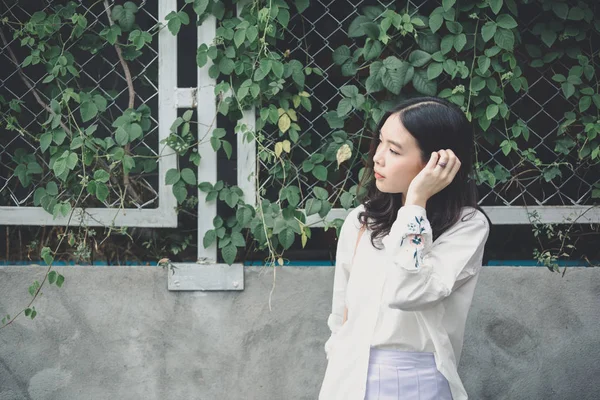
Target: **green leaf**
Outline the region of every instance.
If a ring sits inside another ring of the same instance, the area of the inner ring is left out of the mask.
[[[279,243],[283,246],[285,250],[289,249],[293,244],[294,242],[295,236],[294,232],[291,229],[287,228],[283,230],[278,234]]]
[[[80,108],[80,112],[82,119],[83,122],[86,122],[94,118],[98,113],[98,109],[95,103],[90,101],[91,102],[86,102],[81,104]]]
[[[347,98],[343,98],[338,104],[337,113],[339,117],[343,117],[345,116],[351,112],[353,107],[352,106],[351,99]]]
[[[53,138],[53,135],[50,133],[46,133],[40,136],[40,147],[43,153],[44,152],[49,148],[49,147],[52,142]]]
[[[434,33],[438,31],[443,24],[444,20],[443,15],[440,13],[435,13],[430,16],[429,21],[429,26],[432,32]]]
[[[233,264],[237,255],[238,250],[236,246],[232,244],[229,244],[222,249],[221,248],[221,253],[223,258],[225,262],[229,265]]]
[[[421,49],[430,54],[437,53],[440,49],[440,40],[437,35],[425,32],[420,32],[416,39],[417,42]]]
[[[75,153],[70,152],[66,159],[66,167],[71,170],[72,170],[76,167],[78,160],[78,155]]]
[[[504,140],[501,144],[500,146],[505,156],[507,156],[511,151],[513,146],[512,145],[513,141],[512,143],[510,140]]]
[[[410,54],[409,58],[409,62],[415,67],[421,67],[431,60],[431,55],[421,50],[415,50]]]
[[[579,7],[574,7],[569,10],[568,17],[566,17],[570,20],[579,21],[584,19],[585,17],[585,12]]]
[[[479,70],[483,73],[485,73],[488,69],[491,63],[491,60],[487,57],[482,55],[478,57],[478,64]]]
[[[50,285],[54,284],[56,281],[57,276],[57,272],[55,271],[50,271],[48,275],[48,281]]]
[[[335,50],[334,51],[332,55],[334,63],[337,65],[342,65],[351,58],[351,52],[348,46],[344,45],[339,47]]]
[[[100,169],[101,170],[96,170],[94,173],[94,180],[96,180],[105,183],[110,179],[110,176],[108,172],[104,170]]]
[[[561,87],[565,96],[567,99],[571,97],[575,92],[575,87],[572,83],[566,82],[564,83],[562,83]]]
[[[507,29],[513,29],[517,27],[518,25],[514,18],[508,14],[502,14],[498,16],[496,20],[496,24],[500,27]]]
[[[494,13],[494,14],[498,14],[499,13],[501,9],[503,4],[503,0],[489,0],[490,7]]]
[[[413,81],[412,79],[414,88],[419,92],[426,95],[431,96],[435,96],[437,92],[437,83],[432,80],[428,80],[425,71],[418,71],[414,73]]]
[[[325,114],[324,117],[328,123],[329,127],[333,129],[342,128],[344,127],[344,119],[339,117],[337,112],[335,111],[330,111]]]
[[[380,31],[379,25],[373,22],[366,22],[360,25],[368,37],[374,40],[375,40],[379,39]]]
[[[231,235],[231,240],[233,244],[237,247],[244,247],[246,246],[246,242],[244,236],[239,232],[233,232]]]
[[[381,55],[383,48],[382,43],[377,40],[372,40],[368,39],[363,50],[363,56],[366,62],[375,59]]]
[[[172,35],[177,35],[181,27],[182,23],[177,14],[177,12],[173,11],[172,11],[164,18],[168,21],[167,26]]]
[[[197,181],[196,176],[193,170],[189,168],[185,168],[181,170],[181,179],[186,183],[190,185],[196,185]]]
[[[251,43],[255,42],[258,36],[258,29],[256,26],[252,25],[246,30],[246,39]]]
[[[307,9],[309,5],[309,0],[294,0],[295,5],[298,11],[298,13],[301,13]]]
[[[591,105],[592,98],[589,96],[584,96],[580,98],[579,105],[579,109],[582,113],[586,111]]]
[[[203,240],[203,244],[204,248],[208,248],[209,247],[215,242],[217,237],[216,235],[216,231],[214,230],[208,230],[205,234]]]
[[[57,196],[58,194],[58,187],[56,183],[52,181],[47,184],[46,189],[47,193],[53,196]]]
[[[321,181],[327,181],[328,172],[325,166],[321,165],[316,165],[312,171],[313,176],[316,178]]]
[[[187,196],[187,189],[184,182],[180,180],[181,181],[179,181],[173,185],[172,190],[174,195],[177,200],[178,204],[182,204],[185,200]]]
[[[166,174],[165,183],[167,185],[173,185],[181,180],[181,176],[180,172],[176,169],[169,169]]]
[[[228,159],[231,159],[232,153],[232,145],[227,141],[223,140],[222,143],[223,150],[224,150]]]
[[[306,216],[310,216],[319,212],[321,208],[322,203],[320,200],[314,199],[311,198],[306,201],[305,212],[306,212]]]
[[[555,31],[548,29],[544,29],[542,32],[541,37],[542,41],[546,44],[547,47],[551,47],[553,45],[557,38],[557,34]]]
[[[35,206],[39,206],[41,204],[42,200],[46,195],[47,193],[45,189],[43,188],[38,187],[35,191],[34,194],[34,204]]]
[[[186,110],[183,115],[182,117],[183,119],[184,120],[188,122],[190,121],[193,115],[194,110]]]
[[[326,189],[319,187],[314,187],[313,189],[313,193],[314,193],[316,198],[320,200],[327,200],[329,195],[328,191]]]
[[[432,63],[428,65],[427,74],[427,78],[430,80],[436,79],[443,71],[443,64],[441,63]]]
[[[448,27],[449,32],[455,35],[462,33],[463,29],[462,25],[460,23],[452,21],[447,21],[446,23],[447,29]]]
[[[233,60],[224,57],[220,60],[219,65],[219,70],[222,74],[226,75],[230,75],[234,70],[235,68],[235,64]]]
[[[350,38],[354,38],[363,36],[366,34],[362,24],[372,22],[370,19],[365,16],[361,15],[360,15],[354,19],[351,23],[348,29],[348,35]]]
[[[446,54],[450,52],[454,45],[454,41],[455,39],[453,35],[448,35],[443,37],[442,42],[441,40],[440,50],[442,54]]]
[[[43,247],[41,252],[41,256],[44,261],[47,265],[50,265],[53,261],[54,260],[53,258],[51,249],[48,247]]]
[[[400,94],[401,90],[403,86],[403,75],[397,70],[388,70],[383,77],[382,82],[385,88],[392,93],[397,95]]]
[[[553,2],[552,7],[552,9],[556,16],[557,16],[562,19],[567,19],[569,8],[567,4],[563,3]]]
[[[489,104],[486,110],[486,116],[488,120],[492,120],[498,113],[499,109],[498,105],[494,104]]]
[[[246,36],[246,29],[239,29],[235,32],[234,39],[234,43],[237,48],[238,48],[244,43]]]
[[[494,36],[495,43],[501,48],[509,51],[513,51],[515,40],[514,34],[509,30],[502,28],[498,28]]]
[[[193,8],[196,14],[200,15],[204,14],[206,10],[209,3],[209,0],[194,0]]]
[[[96,197],[102,202],[106,201],[107,197],[108,197],[109,191],[108,187],[104,183],[100,182],[96,182]]]
[[[136,139],[140,138],[143,136],[143,132],[141,127],[140,125],[136,123],[132,123],[128,128],[129,128],[128,137],[129,135],[129,142],[131,142]]]
[[[121,146],[123,146],[129,143],[129,135],[128,133],[123,126],[122,126],[117,129],[117,130],[115,134],[115,141]]]
[[[454,37],[454,48],[459,52],[463,49],[467,42],[466,34],[462,33]]]
[[[391,69],[395,70],[400,69],[403,65],[404,64],[401,60],[394,56],[388,56],[383,62],[383,66],[387,68],[389,70]]]
[[[282,7],[279,11],[277,18],[281,25],[285,28],[287,28],[289,23],[290,18],[290,14],[288,10]]]
[[[482,36],[485,42],[487,42],[494,37],[495,32],[496,34],[497,27],[496,23],[492,22],[488,22],[482,27],[481,32]]]
[[[456,0],[443,0],[442,3],[442,4],[444,11],[446,11],[451,10],[449,9],[453,7],[456,2]]]
[[[284,67],[282,63],[278,61],[273,61],[271,68],[273,72],[277,78],[282,78],[284,71]]]

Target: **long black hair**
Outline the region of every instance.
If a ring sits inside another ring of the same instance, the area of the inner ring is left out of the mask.
[[[363,177],[359,185],[359,193],[362,186],[368,190],[361,202],[365,208],[358,216],[360,222],[372,231],[371,243],[377,248],[375,241],[388,234],[402,204],[403,193],[394,194],[381,192],[377,187],[373,178],[374,157],[380,141],[379,134],[382,127],[389,117],[399,118],[402,124],[415,139],[420,149],[423,162],[427,163],[432,152],[444,149],[451,149],[462,163],[456,176],[448,186],[430,198],[426,206],[427,215],[432,227],[434,240],[460,219],[463,207],[472,207],[483,212],[477,204],[478,198],[476,183],[470,176],[473,170],[474,144],[474,131],[464,113],[455,105],[445,100],[434,97],[419,97],[404,101],[388,112],[381,119],[373,136]],[[474,212],[464,217],[471,217]]]

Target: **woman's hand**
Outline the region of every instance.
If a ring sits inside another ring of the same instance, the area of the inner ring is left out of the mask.
[[[433,152],[428,163],[415,177],[410,184],[406,194],[405,205],[418,205],[425,208],[427,200],[450,184],[460,169],[461,162],[451,150],[447,149]]]

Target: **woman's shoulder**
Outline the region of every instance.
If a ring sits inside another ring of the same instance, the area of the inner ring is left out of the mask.
[[[487,217],[480,209],[470,206],[462,207],[462,211],[460,221],[464,222],[469,220],[482,221],[484,222],[486,226],[490,224]]]
[[[488,219],[486,215],[479,209],[471,206],[466,206],[468,207],[463,207],[460,219],[456,223],[454,226],[455,229],[459,229],[466,226],[475,227],[482,231],[489,232],[490,228],[490,224]]]
[[[361,224],[359,220],[359,214],[365,210],[364,204],[360,204],[360,205],[350,210],[345,219],[344,224],[345,225],[349,227],[354,227],[351,229],[359,231]]]

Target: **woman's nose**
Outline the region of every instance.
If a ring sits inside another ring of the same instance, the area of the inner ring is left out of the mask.
[[[380,149],[378,149],[375,154],[373,158],[374,163],[379,165],[380,163],[381,165],[382,157],[380,155]]]

